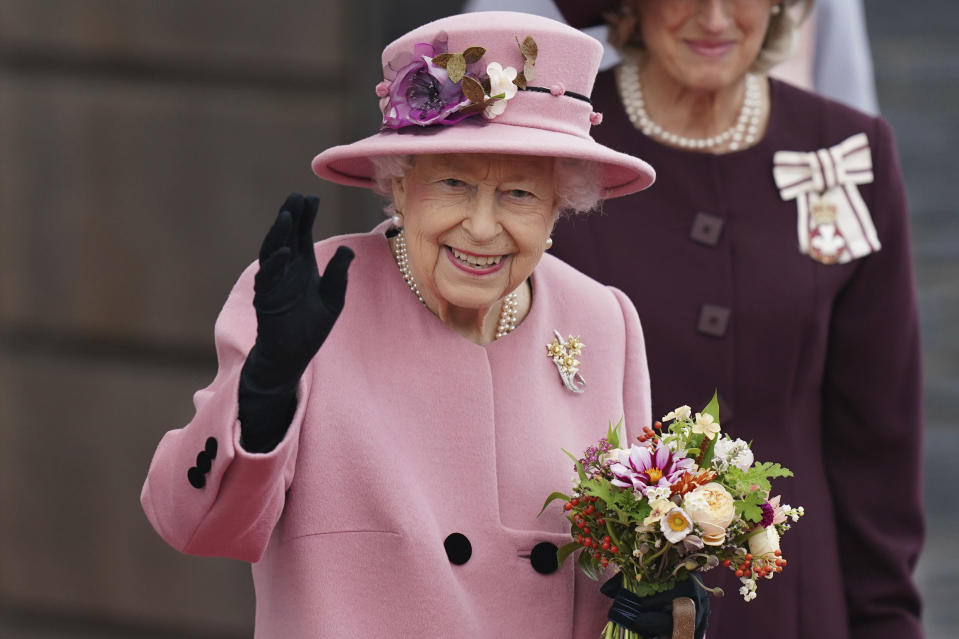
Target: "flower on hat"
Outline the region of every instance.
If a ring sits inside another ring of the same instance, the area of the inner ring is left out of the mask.
[[[508,101],[514,97],[519,88],[525,88],[534,75],[537,49],[534,39],[528,35],[521,43],[516,39],[525,63],[522,73],[510,66],[504,67],[498,62],[489,62],[484,71],[480,61],[486,54],[486,48],[473,46],[460,53],[449,53],[446,33],[440,33],[432,43],[417,43],[411,52],[406,50],[395,56],[384,69],[384,80],[375,87],[380,101],[384,127],[396,130],[408,126],[453,125],[480,112],[488,119],[493,119],[504,112]]]
[[[489,78],[490,86],[489,95],[492,100],[484,110],[484,118],[493,119],[505,110],[507,101],[516,95],[518,88],[514,82],[517,76],[517,70],[510,66],[503,68],[499,62],[491,62],[487,67],[486,71]]]
[[[378,85],[378,94],[386,89],[388,95],[380,102],[384,117],[383,123],[387,128],[398,129],[410,125],[453,124],[469,116],[460,111],[471,103],[464,93],[461,85],[450,81],[447,70],[433,62],[433,58],[445,51],[445,42],[437,41],[431,44],[422,42],[415,46],[413,54],[405,53],[396,56],[387,67],[385,82],[390,82],[389,86]]]

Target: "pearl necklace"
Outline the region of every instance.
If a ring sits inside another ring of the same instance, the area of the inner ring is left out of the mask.
[[[407,246],[404,232],[401,228],[393,239],[392,251],[397,265],[405,281],[418,300],[426,307],[425,301],[414,278],[409,262]],[[519,303],[518,294],[514,292],[509,294],[504,298],[498,323],[495,339],[499,339],[510,333],[515,329],[517,320]]]
[[[744,100],[735,124],[724,132],[708,138],[686,138],[667,131],[651,120],[646,111],[639,75],[639,69],[635,61],[626,59],[617,70],[617,83],[627,114],[634,126],[646,135],[679,147],[695,149],[713,149],[727,143],[730,152],[753,144],[758,133],[760,117],[762,112],[762,99],[761,84],[756,74],[746,74],[746,90]]]

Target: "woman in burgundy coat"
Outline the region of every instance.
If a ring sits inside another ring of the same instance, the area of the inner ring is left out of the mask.
[[[737,594],[738,582],[723,570],[707,575],[728,593],[713,603],[709,638],[915,639],[921,636],[919,597],[911,576],[924,537],[921,496],[921,401],[918,329],[904,190],[889,124],[762,75],[782,53],[793,29],[788,9],[776,0],[630,0],[626,2],[557,2],[574,27],[598,23],[604,10],[626,63],[599,75],[592,97],[605,122],[592,132],[597,141],[650,161],[661,176],[649,192],[605,203],[604,214],[558,224],[553,253],[591,276],[626,292],[638,309],[646,334],[654,416],[697,397],[707,400],[718,385],[723,427],[754,443],[758,458],[776,458],[795,472],[795,479],[784,483],[784,502],[805,505],[806,517],[785,542],[790,574],[767,585],[758,600],[747,605]]]

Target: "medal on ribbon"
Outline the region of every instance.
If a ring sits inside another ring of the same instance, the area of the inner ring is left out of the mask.
[[[881,245],[868,209],[858,189],[858,185],[871,183],[873,179],[871,155],[868,139],[864,133],[859,133],[832,147],[810,152],[779,151],[774,156],[773,176],[783,201],[796,200],[799,251],[824,264],[843,264],[881,249]]]

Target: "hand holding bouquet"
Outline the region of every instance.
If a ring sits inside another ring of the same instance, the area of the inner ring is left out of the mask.
[[[609,427],[607,435],[578,458],[567,452],[574,461],[577,473],[573,494],[552,493],[543,508],[562,498],[574,541],[558,549],[559,562],[578,552],[577,562],[583,571],[595,580],[610,563],[619,569],[619,588],[612,586],[618,603],[623,595],[626,617],[642,616],[645,602],[662,600],[661,594],[680,586],[691,594],[705,588],[697,575],[722,564],[741,579],[740,593],[747,602],[755,598],[760,579],[771,579],[787,565],[779,546],[780,537],[803,513],[803,509],[780,504],[780,497],[771,497],[771,479],[793,475],[779,464],[754,461],[749,443],[721,434],[716,396],[702,412],[693,414],[688,405],[675,409],[653,427],[645,427],[634,445],[621,447],[618,425]],[[639,637],[637,633],[611,620],[601,637]],[[697,627],[697,638],[705,632],[705,618]],[[692,578],[701,589],[682,582]],[[705,589],[721,595],[721,589]]]

